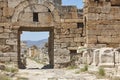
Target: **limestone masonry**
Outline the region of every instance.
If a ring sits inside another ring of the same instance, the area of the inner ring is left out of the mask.
[[[61,4],[61,0],[0,0],[0,62],[13,62],[18,63],[19,68],[22,65],[20,56],[21,56],[20,51],[21,47],[20,46],[20,40],[21,42],[20,36],[22,33],[22,31],[48,31],[50,32],[49,43],[49,50],[48,48],[49,56],[49,63],[52,65],[59,63],[66,63],[71,61],[71,57],[75,51],[76,51],[79,46],[83,46],[85,45],[90,48],[112,47],[114,48],[119,47],[120,47],[120,0],[83,0],[84,4],[84,6],[83,10],[75,8],[77,7],[75,6],[62,6]]]

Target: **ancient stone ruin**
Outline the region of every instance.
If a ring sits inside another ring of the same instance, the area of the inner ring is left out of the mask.
[[[21,42],[20,36],[22,33],[22,31],[49,31],[50,35],[49,40],[49,50],[48,48],[49,56],[49,62],[51,65],[60,64],[71,62],[72,58],[74,57],[79,59],[80,57],[75,55],[79,46],[84,46],[84,45],[88,48],[95,48],[110,47],[117,48],[115,47],[120,47],[120,0],[83,0],[84,4],[84,6],[83,10],[77,9],[77,7],[75,6],[62,6],[61,4],[61,0],[0,0],[0,62],[12,62],[16,63],[19,67],[22,65],[20,55],[21,57],[20,46],[20,40]]]

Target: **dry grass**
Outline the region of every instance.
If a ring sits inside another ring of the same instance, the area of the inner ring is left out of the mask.
[[[18,72],[18,68],[8,67],[7,68],[6,66],[5,71],[13,73]]]

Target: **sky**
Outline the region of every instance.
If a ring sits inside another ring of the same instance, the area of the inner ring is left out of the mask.
[[[76,8],[82,8],[83,6],[83,2],[82,1],[84,0],[62,0],[62,5],[74,5],[78,7]]]
[[[24,31],[26,32],[22,31],[24,32],[21,34],[21,40],[27,40],[36,41],[48,38],[49,36],[49,32],[28,32]],[[74,5],[78,7],[76,8],[82,8],[83,6],[82,0],[62,0],[62,5]]]

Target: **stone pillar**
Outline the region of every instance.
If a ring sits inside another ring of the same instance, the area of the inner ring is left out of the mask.
[[[49,33],[49,37],[48,41],[49,39],[48,44],[48,51],[49,59],[49,63],[51,66],[52,68],[54,65],[54,30],[52,28]]]
[[[96,66],[100,63],[99,62],[100,57],[99,59],[100,49],[96,49],[95,51],[94,49],[93,56],[93,61],[92,65]]]

